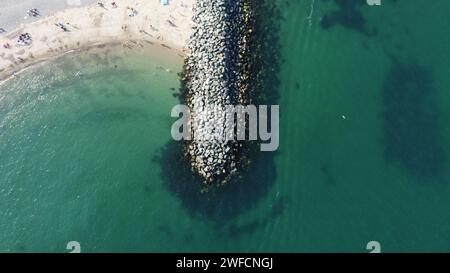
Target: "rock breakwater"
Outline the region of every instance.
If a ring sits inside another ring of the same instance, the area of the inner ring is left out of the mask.
[[[248,51],[248,36],[251,31],[248,18],[249,12],[246,0],[197,0],[194,6],[193,26],[193,32],[188,46],[190,51],[186,61],[184,80],[184,99],[190,109],[190,117],[192,140],[187,143],[185,155],[191,164],[192,170],[201,176],[206,184],[215,182],[224,183],[237,173],[244,157],[242,156],[244,145],[236,140],[225,140],[223,137],[226,130],[226,115],[224,110],[227,105],[245,105],[249,103],[248,84],[248,67],[247,63]]]

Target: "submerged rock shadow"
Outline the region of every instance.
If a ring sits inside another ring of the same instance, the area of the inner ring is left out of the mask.
[[[369,29],[366,24],[366,21],[359,10],[362,6],[367,5],[366,0],[333,0],[339,8],[324,15],[320,22],[321,27],[327,30],[331,28],[336,25],[340,25],[345,28],[355,30],[367,36],[374,36],[378,33],[376,29]],[[328,0],[322,0],[325,1],[330,1]]]
[[[221,186],[210,186],[205,190],[201,177],[192,172],[190,164],[185,159],[183,152],[183,143],[171,141],[161,150],[160,154],[155,160],[161,164],[162,172],[166,188],[178,198],[183,206],[191,216],[203,218],[218,223],[222,224],[229,220],[250,209],[264,196],[266,196],[276,177],[276,172],[273,154],[264,154],[254,150],[251,155],[253,161],[249,168],[237,178],[230,181],[225,185]]]
[[[282,215],[289,202],[289,201],[286,197],[277,195],[274,200],[273,204],[269,207],[267,212],[261,217],[254,219],[246,220],[241,223],[230,223],[227,225],[222,226],[220,225],[216,225],[217,232],[221,237],[225,237],[229,238],[234,239],[250,234],[261,228],[273,223],[276,219]]]
[[[268,193],[276,178],[276,169],[274,159],[276,153],[260,152],[258,143],[250,142],[243,143],[246,147],[251,163],[249,167],[225,185],[208,187],[206,191],[199,175],[192,172],[191,167],[185,156],[184,143],[180,142],[170,141],[154,159],[161,166],[164,183],[168,191],[174,194],[191,216],[198,217],[213,222],[216,227],[223,227],[230,220],[253,208]],[[249,49],[251,53],[249,63],[251,73],[250,78],[251,87],[250,94],[252,105],[270,105],[277,104],[279,96],[278,91],[279,83],[278,74],[280,70],[281,49],[279,39],[281,16],[275,2],[269,0],[259,1],[247,1],[254,19],[252,32],[250,38]],[[185,92],[183,81],[181,87],[181,93]],[[185,102],[181,94],[179,98],[181,103]]]
[[[383,114],[384,124],[384,139],[386,147],[385,156],[388,161],[398,161],[411,174],[420,179],[437,178],[445,171],[448,159],[444,148],[446,144],[441,134],[439,109],[436,104],[436,91],[433,85],[432,75],[431,71],[415,63],[401,63],[395,60],[384,82],[382,96],[384,108]]]

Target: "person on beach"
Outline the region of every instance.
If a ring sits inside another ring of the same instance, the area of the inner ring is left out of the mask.
[[[28,16],[36,17],[40,16],[40,13],[38,9],[34,8],[32,9],[30,9],[27,13]]]
[[[170,26],[175,27],[177,27],[175,23],[174,24],[171,20],[167,20],[167,22],[168,22]]]
[[[55,25],[60,28],[65,32],[69,32],[68,28],[62,23],[60,22],[56,24]]]
[[[127,12],[128,10],[129,12],[128,16],[131,17],[132,17],[136,16],[138,12],[137,11],[137,10],[133,8],[128,6],[127,8]]]
[[[116,3],[117,2],[112,2],[111,4],[113,8],[117,8],[118,7]]]
[[[18,44],[21,45],[30,45],[32,43],[32,39],[29,33],[24,33],[20,35],[18,40]]]
[[[10,49],[11,47],[12,46],[8,43],[6,43],[2,46],[6,49]]]

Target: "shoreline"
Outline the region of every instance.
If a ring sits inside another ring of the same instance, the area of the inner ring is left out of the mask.
[[[12,31],[4,34],[0,39],[0,82],[5,80],[28,67],[74,51],[82,51],[94,47],[121,44],[125,47],[133,47],[142,43],[155,44],[182,52],[183,56],[186,51],[186,46],[192,30],[191,21],[192,8],[191,4],[194,0],[175,1],[168,6],[161,5],[159,1],[129,0],[122,0],[117,8],[108,7],[106,3],[104,9],[96,4],[77,8],[70,8],[42,18],[35,22],[19,25]],[[17,37],[23,33],[29,33],[34,41],[30,45],[22,46],[17,45]],[[67,28],[66,32],[54,25],[62,21]],[[129,6],[136,10],[135,16],[129,16],[130,12]],[[2,47],[4,43],[9,43],[12,48],[8,49]]]
[[[113,42],[109,43],[93,44],[85,47],[62,52],[44,57],[32,63],[28,63],[19,69],[15,70],[12,74],[5,78],[0,78],[0,87],[7,81],[16,77],[20,77],[21,74],[34,67],[49,62],[57,61],[60,58],[73,54],[77,55],[80,54],[87,54],[92,53],[98,50],[107,50],[117,48],[124,48],[123,43],[117,42]],[[154,43],[155,44],[145,44],[141,47],[135,47],[126,49],[131,52],[138,50],[142,50],[145,52],[153,52],[172,55],[174,56],[169,56],[171,60],[178,58],[185,60],[187,54],[175,47],[171,48],[164,47],[163,45]],[[164,59],[169,59],[168,55],[164,55]],[[169,54],[171,53],[177,53],[175,54]]]

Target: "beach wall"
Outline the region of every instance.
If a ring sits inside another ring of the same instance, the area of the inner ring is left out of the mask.
[[[206,184],[217,182],[224,183],[237,173],[240,159],[239,155],[243,144],[235,140],[224,140],[223,138],[227,124],[226,115],[224,110],[227,105],[240,105],[248,103],[248,97],[246,85],[246,38],[248,31],[246,20],[246,5],[244,0],[219,0],[215,1],[203,0],[197,0],[194,6],[193,31],[188,47],[190,52],[186,61],[186,70],[184,80],[185,88],[184,92],[185,100],[190,109],[190,116],[192,141],[188,142],[186,149],[186,155],[191,164],[193,171],[201,176]]]

